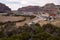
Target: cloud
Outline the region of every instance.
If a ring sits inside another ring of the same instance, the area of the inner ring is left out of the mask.
[[[22,6],[19,4],[5,4],[8,6],[13,10],[16,10]]]
[[[55,3],[56,5],[56,0],[21,0],[22,2],[20,3],[27,5],[40,5],[41,6],[47,3]]]
[[[19,0],[6,0],[6,1],[9,1],[9,2],[19,2]],[[4,0],[5,1],[5,0]]]
[[[60,5],[60,0],[56,0],[56,3]]]

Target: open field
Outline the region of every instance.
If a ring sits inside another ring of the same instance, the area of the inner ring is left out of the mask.
[[[13,22],[17,23],[16,24],[16,26],[22,26],[26,23],[30,23],[28,22],[31,21],[30,17],[18,16],[0,16],[0,22],[4,22],[2,23],[10,21]],[[16,22],[14,21],[24,20],[25,17],[26,19],[26,20],[22,22]]]
[[[26,17],[20,17],[22,16],[17,17],[13,16],[0,16],[0,22],[5,22],[9,21],[13,22],[14,21],[22,20]]]
[[[12,21],[10,22],[22,20],[25,18],[26,18],[26,20],[22,22],[16,22],[16,26],[19,27],[17,26],[22,26],[26,23],[29,23],[35,20],[34,18],[32,19],[30,19],[30,17],[18,16],[0,16],[0,22],[3,22]],[[41,20],[38,22],[41,26],[45,24],[50,23],[59,27],[60,25],[60,19],[56,18],[58,19],[56,19],[53,21],[52,22]]]

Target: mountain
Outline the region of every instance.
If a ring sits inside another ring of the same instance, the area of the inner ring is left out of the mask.
[[[50,13],[56,13],[57,11],[56,5],[52,3],[49,3],[44,6],[43,7],[43,11]]]
[[[0,13],[5,13],[11,11],[11,9],[9,7],[2,3],[0,3]]]
[[[29,6],[23,7],[18,9],[18,12],[42,12],[53,13],[58,13],[56,12],[60,11],[60,5],[56,5],[53,3],[49,3],[41,7],[39,6]]]
[[[26,6],[28,7],[23,7],[18,9],[18,11],[29,12],[34,12],[41,11],[43,9],[41,7],[37,6]]]

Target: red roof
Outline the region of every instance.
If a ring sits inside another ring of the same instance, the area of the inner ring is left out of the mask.
[[[49,14],[49,16],[56,16],[56,14]]]

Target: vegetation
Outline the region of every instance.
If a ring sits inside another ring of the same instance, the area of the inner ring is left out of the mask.
[[[42,26],[42,28],[38,23],[36,24],[31,24],[29,27],[26,23],[24,26],[17,28],[15,23],[13,22],[14,23],[8,22],[6,23],[0,23],[0,40],[60,40],[60,28],[55,26],[51,24],[47,24]],[[3,27],[3,25],[4,25],[4,26]]]

